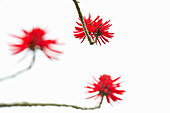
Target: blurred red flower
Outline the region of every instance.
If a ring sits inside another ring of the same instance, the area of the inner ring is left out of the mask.
[[[116,89],[116,88],[120,87],[120,83],[115,83],[117,84],[113,83],[118,80],[121,77],[115,78],[117,79],[112,80],[110,75],[108,75],[104,74],[100,76],[99,81],[97,81],[94,77],[94,80],[98,83],[92,83],[94,84],[88,83],[92,86],[88,86],[84,87],[92,90],[88,91],[88,93],[91,93],[98,92],[98,94],[87,98],[88,99],[93,97],[97,97],[94,99],[98,99],[96,98],[106,96],[107,102],[110,103],[110,99],[114,101],[114,102],[118,100],[123,100],[121,99],[114,95],[114,94],[118,94],[121,95],[125,92],[124,90],[120,90]]]
[[[11,48],[12,46],[11,50],[13,51],[13,54],[17,54],[21,52],[26,49],[28,49],[34,51],[36,50],[34,49],[38,49],[38,48],[43,51],[46,56],[50,59],[57,59],[53,56],[49,55],[49,53],[47,52],[51,51],[57,53],[63,53],[60,51],[58,51],[51,48],[52,43],[53,44],[57,45],[59,43],[55,40],[46,40],[44,39],[44,35],[46,34],[45,30],[38,28],[34,28],[29,32],[28,32],[24,30],[22,30],[24,33],[24,35],[20,37],[21,36],[11,35],[12,36],[21,40],[21,43],[19,44],[10,44]]]
[[[83,18],[87,29],[89,33],[89,34],[93,40],[93,42],[96,37],[98,38],[97,40],[100,45],[101,45],[101,40],[105,45],[107,41],[108,42],[109,42],[107,38],[112,38],[114,33],[111,33],[108,31],[110,26],[112,26],[112,24],[109,24],[110,20],[103,23],[103,19],[99,19],[100,17],[101,16],[97,16],[94,20],[91,19],[91,15],[89,13],[89,16],[87,20],[86,17]],[[74,35],[76,39],[77,38],[82,39],[81,43],[83,42],[86,37],[86,36],[83,29],[82,24],[78,22],[76,22],[79,26],[80,27],[75,27]],[[96,43],[97,45],[97,42]]]

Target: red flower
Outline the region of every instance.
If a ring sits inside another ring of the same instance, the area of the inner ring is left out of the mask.
[[[120,87],[120,83],[115,83],[117,84],[113,83],[118,80],[121,77],[115,78],[117,79],[112,80],[110,75],[109,75],[104,74],[100,76],[99,81],[97,81],[94,77],[94,79],[97,83],[90,84],[89,82],[89,84],[93,86],[87,86],[84,88],[88,88],[92,90],[88,91],[88,93],[91,93],[98,92],[98,94],[87,98],[88,99],[94,97],[96,97],[96,100],[99,96],[100,97],[106,96],[107,102],[110,103],[110,99],[114,101],[114,102],[118,100],[123,100],[114,95],[115,94],[119,94],[121,95],[126,91],[122,90],[118,90],[115,88]]]
[[[88,19],[86,19],[86,17],[83,18],[87,29],[89,33],[89,34],[93,40],[97,37],[98,38],[97,40],[101,46],[101,42],[99,41],[102,41],[105,45],[107,41],[108,42],[109,42],[107,38],[112,38],[114,33],[111,33],[108,31],[109,27],[113,24],[109,24],[110,20],[103,23],[102,21],[104,20],[100,19],[99,20],[100,16],[98,16],[93,20],[92,21],[91,16],[90,13]],[[74,31],[74,35],[76,39],[77,38],[82,39],[81,43],[83,42],[86,37],[86,35],[85,34],[81,23],[75,22],[81,27],[75,27],[76,31]]]
[[[52,43],[53,44],[57,44],[59,43],[55,40],[46,40],[45,41],[44,36],[46,33],[45,31],[39,28],[33,28],[32,31],[28,32],[24,30],[22,30],[24,33],[24,35],[20,37],[21,36],[12,35],[12,36],[17,38],[21,40],[22,42],[19,44],[11,44],[9,45],[13,48],[11,49],[13,52],[13,54],[17,54],[21,52],[26,49],[28,49],[34,51],[38,48],[43,51],[46,56],[50,59],[56,59],[55,57],[51,56],[50,56],[48,52],[51,51],[57,53],[63,53],[60,51],[58,51],[51,48]]]

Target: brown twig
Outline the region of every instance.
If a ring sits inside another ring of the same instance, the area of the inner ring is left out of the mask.
[[[86,110],[90,110],[99,109],[101,106],[103,100],[103,96],[98,106],[94,107],[88,107],[90,108],[84,107],[82,107],[74,105],[61,104],[49,103],[33,103],[23,102],[17,103],[13,103],[9,104],[11,103],[8,104],[4,103],[0,103],[0,107],[2,108],[3,107],[10,107],[23,106],[27,107],[26,106],[28,107],[39,106],[50,106],[65,107],[69,107],[77,109]]]
[[[90,44],[90,45],[94,45],[92,44],[96,43],[97,39],[97,36],[96,39],[93,41],[88,33],[88,31],[85,24],[82,13],[81,12],[80,8],[78,4],[79,2],[77,0],[73,0],[74,3],[76,7],[80,20],[82,24],[82,26],[84,30],[84,32],[87,37]]]
[[[15,73],[15,74],[2,78],[0,78],[0,82],[7,80],[8,80],[17,76],[22,73],[31,69],[34,63],[35,59],[35,51],[33,51],[33,57],[30,65],[26,68]]]

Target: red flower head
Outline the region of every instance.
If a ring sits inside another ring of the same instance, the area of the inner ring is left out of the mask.
[[[83,18],[88,31],[90,36],[91,36],[93,40],[97,37],[98,38],[97,40],[101,46],[101,42],[99,41],[102,41],[105,45],[107,41],[108,42],[109,42],[107,38],[112,38],[114,33],[111,33],[108,31],[109,27],[113,24],[109,24],[110,20],[103,23],[103,20],[98,18],[100,18],[100,16],[98,16],[93,20],[92,21],[91,16],[90,13],[88,19],[86,19],[86,17]],[[77,38],[82,39],[81,43],[83,42],[86,37],[86,35],[85,34],[81,23],[75,22],[81,27],[75,27],[76,31],[74,31],[74,35],[76,39]]]
[[[94,97],[96,97],[96,100],[99,96],[100,97],[106,96],[107,102],[110,103],[110,99],[112,99],[114,102],[118,100],[123,100],[114,95],[115,94],[119,94],[121,95],[126,91],[122,90],[118,90],[115,88],[120,87],[120,83],[115,83],[117,84],[113,83],[118,80],[121,77],[115,78],[117,79],[112,80],[110,75],[109,75],[103,74],[105,75],[101,75],[99,79],[99,81],[97,81],[94,77],[94,79],[97,83],[90,84],[89,82],[89,84],[93,86],[87,86],[85,87],[91,89],[91,90],[87,92],[90,93],[98,92],[98,94],[87,98],[88,99]]]
[[[45,41],[44,36],[46,33],[45,31],[39,28],[33,28],[32,31],[28,32],[24,30],[23,29],[24,35],[22,37],[14,35],[12,35],[12,36],[17,38],[21,40],[22,42],[19,44],[11,44],[9,45],[13,48],[11,49],[13,52],[13,54],[17,54],[21,52],[26,49],[29,49],[33,51],[38,48],[43,51],[46,56],[51,59],[57,59],[54,57],[49,55],[48,52],[48,51],[52,51],[56,53],[62,53],[61,51],[57,51],[51,48],[50,46],[53,44],[57,44],[59,43],[55,40],[46,40]]]

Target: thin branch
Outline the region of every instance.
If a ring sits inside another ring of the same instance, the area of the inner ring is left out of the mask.
[[[33,51],[33,57],[30,65],[26,68],[17,72],[14,74],[0,79],[0,82],[11,79],[17,76],[22,73],[31,69],[34,63],[35,59],[35,51]]]
[[[49,106],[64,107],[69,107],[77,109],[86,110],[90,110],[99,109],[101,106],[103,100],[103,96],[98,106],[94,107],[88,107],[90,108],[84,107],[82,107],[74,105],[61,104],[49,103],[30,103],[26,102],[16,103],[7,104],[3,103],[0,103],[0,107],[10,107],[23,106],[27,107],[40,106]]]
[[[98,39],[98,35],[95,35],[95,39],[94,42],[96,43]]]
[[[80,20],[82,24],[82,26],[84,30],[84,32],[87,37],[90,44],[90,45],[94,45],[92,44],[96,43],[97,39],[96,39],[93,41],[88,33],[88,31],[85,24],[82,14],[80,8],[78,4],[79,2],[77,0],[73,0],[74,3],[76,7]]]

